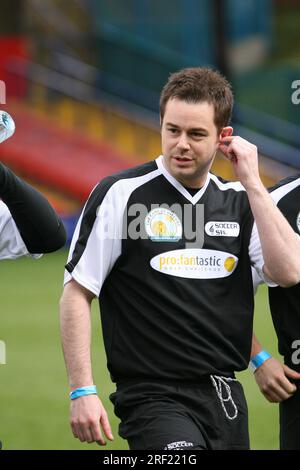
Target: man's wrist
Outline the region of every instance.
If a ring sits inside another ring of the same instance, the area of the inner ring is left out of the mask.
[[[265,361],[266,361],[272,357],[266,350],[263,350],[261,351],[253,357],[251,359],[249,364],[249,368],[254,372],[262,365],[263,365]]]
[[[98,395],[97,389],[95,385],[90,385],[92,386],[86,386],[78,388],[75,389],[71,391],[69,395],[71,400],[74,400],[80,397],[89,395],[94,394]]]
[[[259,196],[263,195],[268,194],[261,180],[259,179],[257,180],[251,181],[247,181],[243,183],[242,183],[246,190],[247,194],[251,194],[253,196]]]

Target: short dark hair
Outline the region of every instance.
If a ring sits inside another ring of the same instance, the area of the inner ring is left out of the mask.
[[[213,104],[215,113],[214,120],[216,126],[219,130],[229,124],[231,118],[233,105],[233,95],[230,83],[217,71],[210,68],[202,67],[197,67],[193,68],[186,68],[171,74],[161,93],[160,100],[160,112],[161,120],[163,120],[167,103],[171,99],[176,98],[190,103],[207,102]]]

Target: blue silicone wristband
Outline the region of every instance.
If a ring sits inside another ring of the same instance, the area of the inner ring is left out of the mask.
[[[254,373],[258,367],[259,368],[266,360],[267,360],[272,357],[267,351],[263,350],[262,350],[255,356],[250,360],[250,368],[251,368]]]
[[[74,390],[69,394],[71,399],[72,400],[73,400],[80,397],[93,394],[98,394],[97,389],[95,385],[91,385],[93,386],[89,386],[78,388]]]

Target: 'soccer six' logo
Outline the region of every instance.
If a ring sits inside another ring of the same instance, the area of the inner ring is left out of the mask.
[[[238,237],[240,232],[240,228],[239,224],[235,222],[211,221],[205,224],[205,231],[207,235],[212,236],[237,237]]]

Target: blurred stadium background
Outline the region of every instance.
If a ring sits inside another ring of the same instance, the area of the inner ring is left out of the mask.
[[[158,107],[159,91],[170,73],[185,66],[208,65],[218,68],[232,81],[236,99],[233,120],[235,132],[257,144],[260,154],[260,170],[264,182],[268,187],[281,178],[299,171],[300,116],[295,87],[300,86],[300,60],[299,45],[300,3],[295,0],[75,0],[1,0],[0,31],[0,85],[6,85],[6,100],[0,94],[0,107],[12,115],[16,123],[16,132],[13,138],[0,145],[0,159],[43,192],[63,217],[70,238],[83,203],[95,183],[107,174],[152,159],[160,153]],[[99,449],[95,446],[83,445],[72,437],[68,422],[69,406],[67,381],[60,347],[58,317],[58,302],[67,250],[37,260],[20,260],[1,263],[1,301],[0,340],[5,341],[7,349],[7,365],[0,365],[0,438],[5,449]],[[261,396],[251,375],[247,371],[239,375],[248,397],[252,449],[276,449],[278,445],[278,410]],[[95,302],[93,312],[94,330],[93,347],[96,382],[111,417],[115,438],[109,449],[125,449],[127,444],[117,436],[117,425],[107,396],[113,388],[106,370],[106,363],[102,345],[98,310]],[[256,330],[265,347],[278,357],[275,338],[268,310],[265,289],[261,287],[256,300]],[[213,170],[225,178],[234,179],[230,165],[218,155]]]

